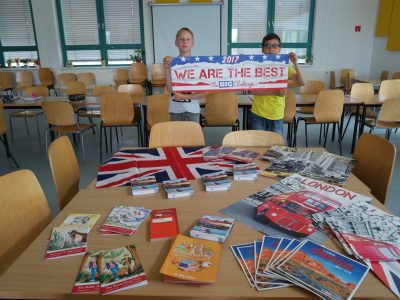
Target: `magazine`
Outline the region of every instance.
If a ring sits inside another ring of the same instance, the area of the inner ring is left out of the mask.
[[[88,226],[89,232],[93,227],[95,223],[96,223],[100,216],[100,214],[88,214],[82,213],[84,214],[79,213],[69,214],[66,219],[65,219],[61,225],[61,226],[66,225],[70,225],[79,224]]]
[[[178,178],[180,179],[169,180],[162,183],[168,198],[173,198],[184,197],[193,195],[194,191],[189,182],[186,178]]]
[[[132,195],[141,195],[148,194],[157,193],[159,189],[155,176],[149,176],[147,177],[143,177],[139,178],[131,179],[131,185]]]
[[[206,161],[212,161],[216,160],[221,159],[223,155],[228,154],[232,152],[237,149],[235,147],[219,146],[208,146],[210,147],[205,147],[202,149],[203,159]]]
[[[224,242],[228,236],[233,226],[234,219],[225,217],[213,216],[205,215],[197,222],[190,232],[191,237],[204,239],[212,241],[220,242]]]
[[[364,201],[371,201],[370,197],[364,196],[340,187],[294,174],[257,193],[251,195],[231,205],[218,211],[248,225],[256,230],[272,236],[280,236],[292,239],[303,239],[306,237],[311,240],[320,243],[326,240],[327,236],[323,230],[314,226],[310,216],[316,213],[343,206],[353,202]]]
[[[126,247],[123,247],[108,251],[101,257],[100,272],[100,291],[103,295],[141,286],[148,285],[147,278],[137,252],[135,245],[130,245]]]
[[[222,156],[220,153],[220,157],[224,159],[242,162],[247,163],[249,163],[255,160],[259,155],[259,153],[248,150],[241,149],[237,149],[229,153],[222,154]]]
[[[224,171],[220,171],[215,173],[203,175],[202,177],[203,183],[207,192],[212,191],[219,191],[230,190],[231,188],[231,182]]]
[[[249,164],[245,164],[234,166],[233,169],[233,176],[234,180],[253,180],[257,179],[258,173],[257,166],[253,163],[247,163]]]

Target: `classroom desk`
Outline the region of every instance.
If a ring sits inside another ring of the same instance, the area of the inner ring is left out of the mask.
[[[82,255],[44,261],[43,257],[46,251],[47,241],[52,228],[60,224],[69,213],[98,213],[102,215],[90,233],[88,239],[88,250],[111,249],[135,243],[145,271],[148,277],[149,285],[120,292],[106,296],[107,298],[151,299],[251,299],[268,297],[270,299],[293,299],[316,298],[313,294],[297,287],[290,287],[262,292],[258,292],[250,287],[229,247],[232,244],[251,242],[255,239],[260,239],[262,234],[239,222],[235,222],[232,232],[222,247],[216,283],[211,285],[165,284],[159,271],[170,247],[170,241],[149,242],[148,222],[143,223],[134,236],[101,236],[97,231],[114,205],[144,206],[150,209],[176,207],[181,233],[188,235],[191,228],[203,214],[221,214],[217,211],[263,188],[272,185],[275,180],[260,176],[255,182],[233,182],[231,191],[205,192],[199,179],[191,182],[195,192],[193,196],[168,200],[162,191],[156,194],[132,197],[129,187],[99,189],[89,188],[81,190],[27,249],[0,278],[0,298],[29,299],[106,299],[97,294],[70,295],[82,259]],[[356,299],[366,298],[373,299],[393,298],[395,297],[370,271],[355,295]],[[349,189],[370,196],[368,188],[352,174],[344,186]],[[328,240],[325,245],[333,249],[338,250],[332,241]],[[266,148],[252,148],[263,154]],[[267,163],[259,160],[258,165],[263,168]],[[382,207],[375,199],[374,204]]]

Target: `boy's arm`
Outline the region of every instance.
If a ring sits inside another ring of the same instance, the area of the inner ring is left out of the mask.
[[[166,56],[165,58],[164,56],[163,62],[165,71],[166,87],[167,91],[170,93],[172,92],[171,81],[171,75],[170,68],[172,57],[170,56]]]
[[[297,57],[297,56],[294,52],[290,52],[292,53],[289,53],[289,58],[292,63],[293,63],[296,73],[292,75],[289,79],[293,81],[296,85],[303,86],[305,83],[305,79],[302,71],[298,64]]]

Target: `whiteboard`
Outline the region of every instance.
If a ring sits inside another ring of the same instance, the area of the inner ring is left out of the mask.
[[[176,33],[180,28],[185,27],[189,28],[194,34],[194,46],[192,49],[192,55],[221,55],[221,3],[209,3],[205,4],[151,4],[152,11],[154,59],[154,63],[161,63],[164,56],[170,56],[174,57],[179,55],[178,49],[175,45],[175,41]]]

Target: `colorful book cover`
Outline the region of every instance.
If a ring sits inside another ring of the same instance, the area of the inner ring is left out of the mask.
[[[220,242],[224,242],[228,236],[232,228],[234,223],[234,219],[230,218],[216,216],[204,215],[195,225],[190,232],[191,237],[204,239],[212,241]]]
[[[159,189],[155,176],[147,176],[149,177],[144,177],[131,179],[131,190],[133,195],[137,195],[150,194],[158,192]]]
[[[246,267],[246,265],[243,259],[241,257],[238,248],[245,246],[248,247],[254,245],[251,243],[247,243],[245,244],[231,245],[230,247],[233,253],[243,272],[251,287],[255,287],[254,281],[250,273]]]
[[[368,272],[369,267],[357,262],[331,250],[308,240],[303,243],[297,250],[293,252],[291,256],[276,268],[280,271],[292,281],[301,286],[309,290],[322,298],[331,299],[351,299]]]
[[[133,234],[144,220],[148,217],[152,210],[141,207],[121,206],[115,206],[112,210],[105,221],[101,227],[101,230],[111,231],[116,233],[120,233],[124,234],[129,235]]]
[[[89,230],[90,231],[99,218],[101,214],[93,214],[79,213],[75,213],[73,214],[69,214],[66,219],[65,219],[61,225],[61,226],[66,225],[70,225],[79,224],[88,226]]]
[[[105,251],[94,251],[86,252],[82,260],[82,262],[71,293],[83,293],[96,291],[100,291],[100,275],[99,268],[100,264],[101,256],[105,254],[109,250]]]
[[[53,259],[62,257],[82,254],[86,252],[87,246],[87,240],[89,229],[87,226],[83,225],[75,224],[77,225],[66,225],[53,228],[50,238],[48,242],[47,250],[45,255],[45,259]]]
[[[205,240],[192,238],[179,234],[175,239],[167,256],[159,272],[166,276],[193,283],[215,283],[217,275],[221,247],[219,243]]]
[[[101,257],[100,270],[100,292],[104,295],[149,284],[137,251],[135,245],[130,245],[128,246],[115,249],[108,251]]]
[[[153,210],[151,214],[150,221],[149,229],[150,233],[150,241],[164,240],[172,238],[179,234],[179,229],[177,215],[175,208],[169,208],[163,209]]]

